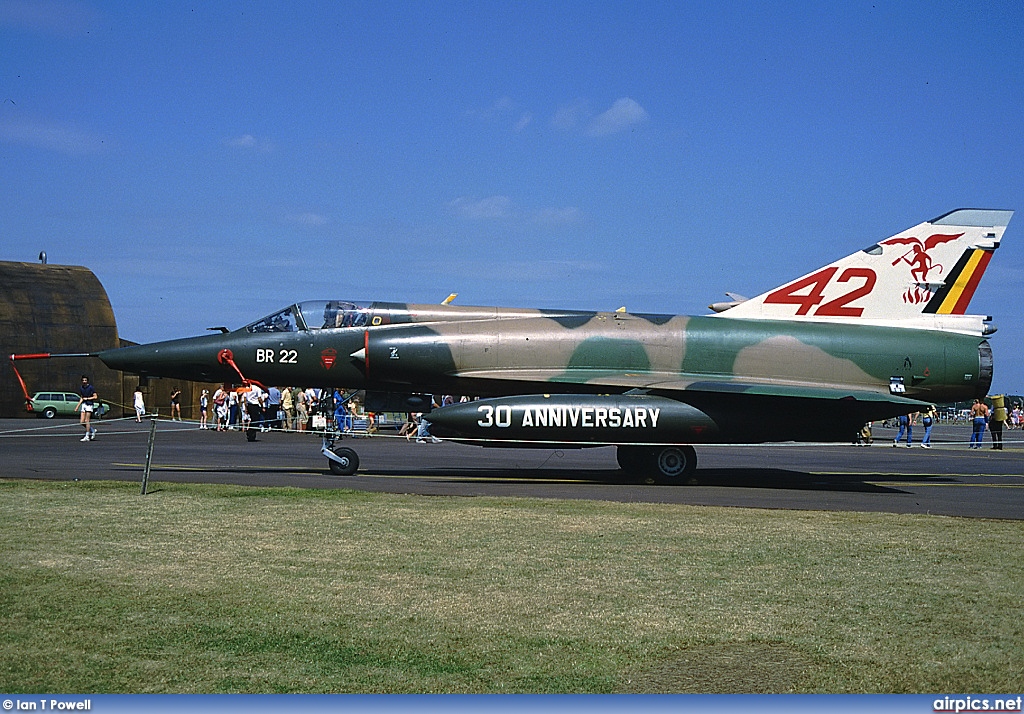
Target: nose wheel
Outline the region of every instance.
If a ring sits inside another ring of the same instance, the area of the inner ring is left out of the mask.
[[[342,476],[349,476],[355,474],[359,466],[359,458],[357,453],[353,449],[346,447],[336,447],[325,439],[322,451],[323,455],[327,457],[330,471],[333,475]]]

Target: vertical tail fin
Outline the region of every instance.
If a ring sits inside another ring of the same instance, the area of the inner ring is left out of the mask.
[[[909,320],[940,329],[951,329],[956,320],[935,320],[924,316],[931,315],[959,316],[964,314],[1012,215],[1013,211],[986,209],[958,209],[904,231],[811,273],[723,311],[721,318],[840,321],[853,319],[864,323],[887,324]]]

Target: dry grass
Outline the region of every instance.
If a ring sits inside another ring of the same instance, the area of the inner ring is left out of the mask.
[[[0,625],[0,691],[144,692],[297,691],[399,692],[830,691],[1016,691],[1024,679],[1024,629],[1019,618],[1024,530],[1021,523],[882,514],[824,513],[482,498],[457,499],[278,489],[159,484],[159,492],[140,498],[134,485],[115,483],[0,483]]]

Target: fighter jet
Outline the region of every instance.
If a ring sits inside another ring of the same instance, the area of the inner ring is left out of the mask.
[[[1013,211],[962,208],[920,224],[758,296],[716,306],[722,311],[706,316],[479,307],[329,300],[297,303],[234,331],[104,351],[97,355],[108,367],[141,375],[224,382],[330,386],[367,390],[367,409],[429,411],[430,394],[472,395],[475,400],[434,409],[427,417],[436,436],[484,445],[573,447],[615,445],[622,469],[668,483],[689,481],[696,464],[695,443],[849,442],[864,423],[924,409],[928,404],[983,397],[993,375],[990,318],[965,312]],[[355,451],[325,443],[323,450],[334,473],[354,473],[359,463]]]

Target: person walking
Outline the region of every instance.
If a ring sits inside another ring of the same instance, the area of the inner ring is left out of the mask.
[[[898,416],[899,431],[896,438],[893,443],[894,447],[898,446],[899,442],[906,432],[906,448],[912,448],[912,430],[913,422],[916,417],[916,413],[913,414],[904,415]]]
[[[263,409],[265,398],[263,390],[255,384],[251,384],[248,392],[244,392],[244,398],[246,413],[248,416],[248,425],[245,430],[247,441],[252,442],[257,441],[257,431],[259,424],[263,416]]]
[[[174,387],[170,397],[170,408],[172,420],[176,420],[181,421],[180,399],[181,391],[178,387]]]
[[[1003,429],[1009,417],[1008,411],[1005,405],[1005,395],[995,395],[991,397],[993,404],[990,420],[988,425],[992,440],[992,449],[999,450],[1003,450]]]
[[[299,389],[295,393],[294,398],[296,417],[296,422],[295,426],[297,431],[306,431],[308,416],[308,409],[309,401],[307,396],[305,390]]]
[[[91,425],[91,417],[95,408],[99,402],[95,389],[91,384],[88,376],[82,374],[81,381],[81,385],[79,390],[81,396],[75,408],[76,410],[80,409],[80,424],[82,424],[85,430],[85,434],[81,441],[86,442],[94,440],[96,431]]]
[[[136,386],[133,396],[133,405],[136,415],[137,424],[142,422],[142,418],[145,414],[145,409],[144,396],[140,386]]]
[[[403,424],[398,433],[399,436],[405,436],[407,441],[416,433],[418,426],[418,414],[414,413],[407,413],[406,420]]]
[[[989,413],[987,405],[979,399],[975,399],[971,409],[972,425],[972,433],[970,441],[969,448],[974,449],[980,449],[982,446],[984,433],[988,419]]]
[[[203,389],[200,398],[200,423],[199,428],[205,431],[208,427],[208,417],[209,393],[207,389]]]
[[[334,416],[336,427],[343,435],[351,432],[351,419],[347,405],[345,400],[339,389],[335,389],[333,394]]]
[[[922,418],[922,423],[925,430],[924,436],[921,444],[922,448],[929,449],[931,448],[931,437],[932,429],[937,418],[937,409],[935,405],[930,405],[928,409],[924,414]]]
[[[416,435],[416,443],[439,443],[441,440],[431,434],[430,429],[431,425],[425,414],[421,413],[418,424]],[[435,400],[432,404],[432,408],[439,408]]]
[[[290,387],[285,387],[281,392],[281,407],[284,413],[284,422],[283,427],[285,431],[290,431],[294,430],[295,411],[294,402],[294,388]]]
[[[216,429],[218,432],[226,429],[228,411],[227,400],[227,395],[223,386],[217,389],[213,397],[215,413],[217,424]]]
[[[281,427],[281,406],[282,392],[277,386],[270,386],[266,392],[264,416],[264,427],[261,431],[279,430]]]
[[[239,397],[239,393],[237,389],[230,389],[227,394],[228,406],[228,424],[227,429],[234,430],[240,426],[242,420],[240,412],[242,408]]]

